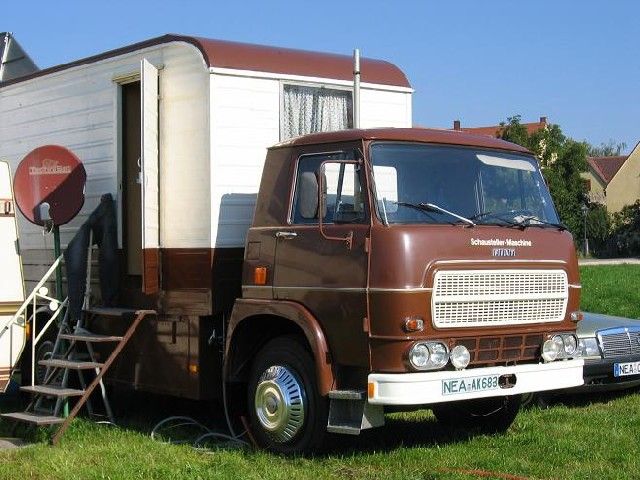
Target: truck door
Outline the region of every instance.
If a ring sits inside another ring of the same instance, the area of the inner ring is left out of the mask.
[[[13,369],[25,344],[26,336],[24,321],[11,324],[12,318],[25,299],[22,268],[19,251],[14,199],[13,198],[9,166],[7,162],[0,162],[0,265],[2,265],[2,275],[0,275],[0,393],[5,392]]]
[[[368,274],[368,254],[365,248],[365,242],[370,230],[369,214],[363,169],[357,161],[353,151],[300,155],[296,165],[294,192],[287,225],[276,232],[276,243],[274,283],[274,296],[278,299],[295,301],[303,305],[312,312],[322,325],[332,353],[334,364],[369,368],[368,336],[363,327],[367,313],[366,289]],[[323,188],[324,209],[318,203],[318,187]],[[322,215],[322,229],[319,224],[319,215]]]

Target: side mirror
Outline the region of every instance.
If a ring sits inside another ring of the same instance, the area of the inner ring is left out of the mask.
[[[312,219],[316,218],[318,212],[319,198],[319,185],[316,175],[312,172],[304,172],[299,178],[299,188],[298,207],[301,217],[305,219]]]

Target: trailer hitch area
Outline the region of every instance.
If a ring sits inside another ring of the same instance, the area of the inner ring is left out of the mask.
[[[516,384],[517,382],[517,378],[515,374],[504,374],[506,375],[501,375],[498,380],[498,384],[500,388],[505,389],[513,388]]]

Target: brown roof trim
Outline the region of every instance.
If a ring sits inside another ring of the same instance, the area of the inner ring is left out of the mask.
[[[351,56],[315,52],[202,38],[180,35],[168,34],[68,63],[55,66],[12,80],[0,83],[0,87],[20,82],[77,66],[89,64],[153,46],[173,42],[184,42],[195,46],[201,53],[206,64],[210,67],[225,68],[283,74],[349,80],[353,78],[353,68]],[[411,86],[403,72],[396,66],[386,61],[365,58],[361,60],[361,82],[410,88]]]
[[[355,129],[318,133],[290,139],[271,148],[277,148],[304,145],[366,140],[409,141],[415,142],[477,147],[502,150],[520,153],[532,154],[529,150],[519,145],[499,139],[483,135],[476,135],[458,131],[421,128],[377,128],[375,129]]]

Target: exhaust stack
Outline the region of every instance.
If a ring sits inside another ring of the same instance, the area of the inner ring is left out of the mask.
[[[360,53],[359,49],[354,49],[353,60],[354,58],[354,69],[353,73],[354,77],[353,82],[353,128],[360,128]]]

